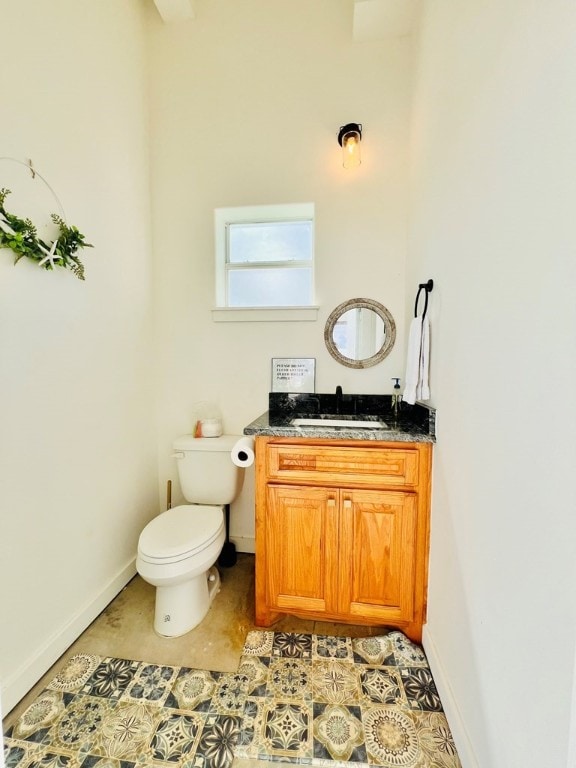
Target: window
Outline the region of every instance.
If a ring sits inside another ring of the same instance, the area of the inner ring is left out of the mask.
[[[312,307],[313,300],[314,246],[314,207],[312,203],[300,204],[261,206],[217,209],[215,213],[216,237],[216,302],[218,307],[234,309]]]

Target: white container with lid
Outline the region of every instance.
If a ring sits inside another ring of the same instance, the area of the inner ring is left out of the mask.
[[[217,418],[212,419],[200,419],[200,425],[201,437],[206,438],[220,437],[223,433],[222,419]]]

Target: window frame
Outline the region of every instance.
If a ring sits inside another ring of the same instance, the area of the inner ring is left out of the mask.
[[[273,319],[284,320],[290,317],[299,320],[317,320],[317,305],[312,303],[299,306],[287,305],[279,305],[248,307],[228,307],[227,280],[229,271],[250,268],[296,268],[309,267],[311,271],[311,302],[314,302],[315,290],[314,203],[293,203],[270,205],[246,206],[215,209],[215,280],[216,306],[212,313],[215,320],[240,320]],[[312,251],[310,260],[302,260],[267,262],[250,262],[246,264],[228,264],[228,233],[230,224],[262,224],[291,221],[312,221]]]

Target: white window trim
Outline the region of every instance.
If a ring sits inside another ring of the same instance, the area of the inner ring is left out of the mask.
[[[314,220],[314,203],[294,203],[290,204],[247,206],[215,209],[215,270],[216,306],[212,312],[212,319],[217,322],[258,321],[317,321],[318,306],[313,305],[302,307],[226,307],[226,225],[230,223],[282,221],[309,219]],[[314,260],[313,258],[312,281],[312,293],[314,296]]]
[[[316,321],[318,316],[319,306],[308,306],[304,307],[255,307],[233,308],[223,307],[212,309],[212,318],[214,322],[311,322]]]

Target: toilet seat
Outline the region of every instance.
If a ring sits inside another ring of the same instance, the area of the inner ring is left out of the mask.
[[[170,509],[154,518],[144,529],[140,536],[138,546],[138,555],[144,562],[160,564],[174,563],[187,559],[209,547],[221,534],[225,527],[222,507],[203,505],[182,505]]]

